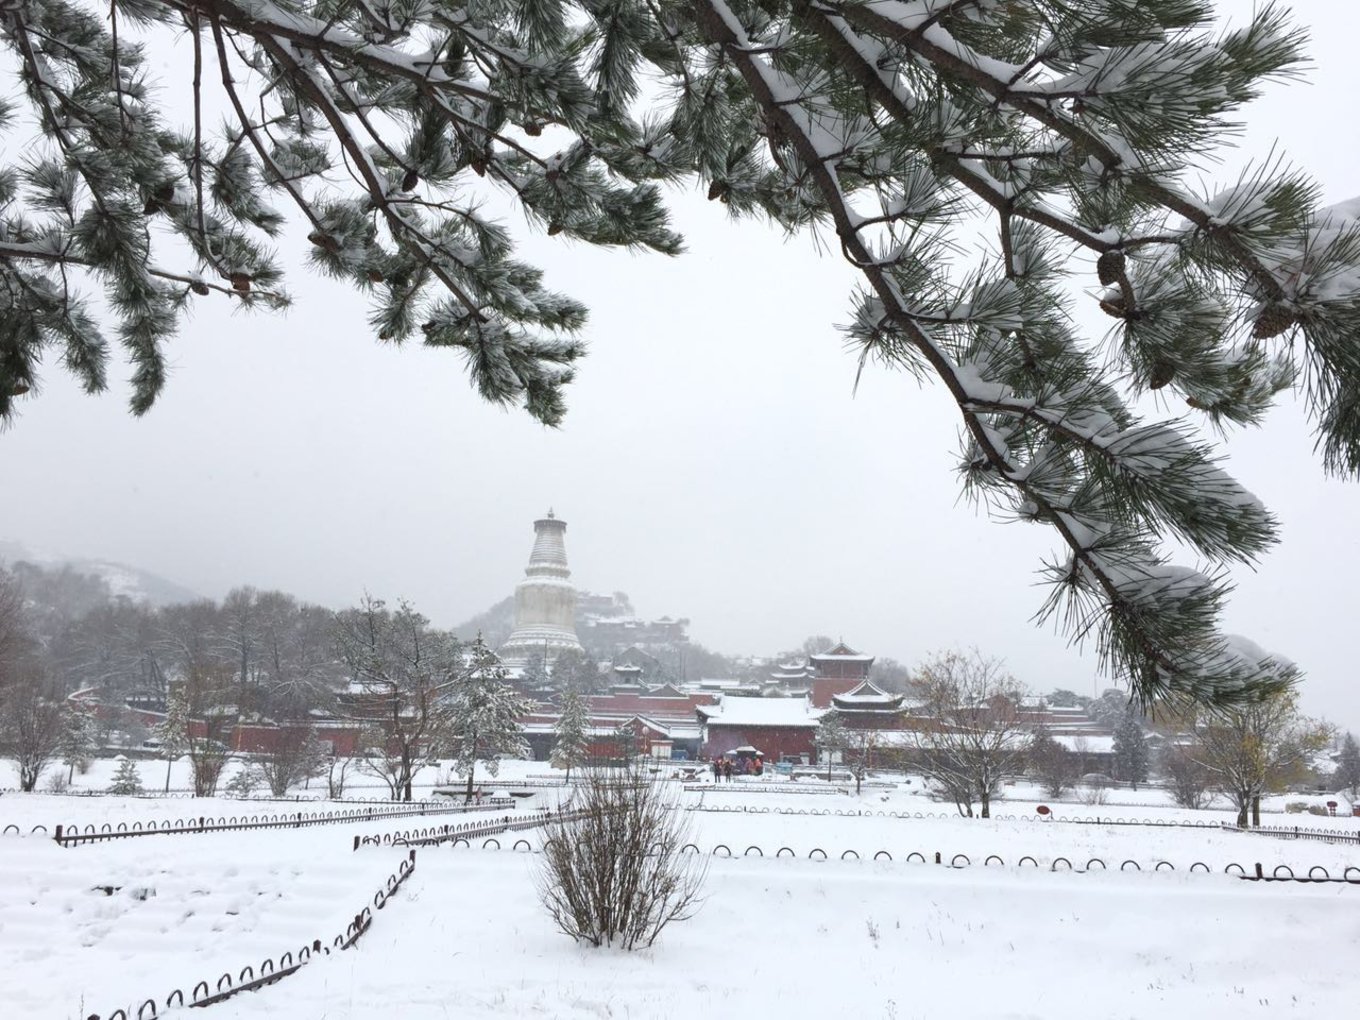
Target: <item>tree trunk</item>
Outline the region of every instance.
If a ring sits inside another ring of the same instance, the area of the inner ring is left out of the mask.
[[[1252,826],[1258,828],[1261,826],[1260,815],[1260,801],[1261,799],[1259,794],[1254,794],[1251,802],[1252,820]]]
[[[990,799],[989,794],[984,791],[980,796],[980,817],[985,818],[990,818]]]
[[[1246,828],[1248,825],[1248,802],[1247,798],[1240,798],[1236,825],[1240,828]]]
[[[165,788],[164,792],[168,794],[170,786],[171,772],[173,760],[168,758],[167,761],[167,770],[165,782]]]
[[[471,803],[473,794],[473,787],[475,768],[475,759],[469,770],[466,786],[465,800],[465,804]]]

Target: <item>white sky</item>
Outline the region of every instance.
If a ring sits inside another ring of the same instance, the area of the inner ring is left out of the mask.
[[[552,505],[569,523],[567,543],[576,581],[588,590],[627,590],[641,615],[689,616],[693,638],[724,653],[773,653],[817,632],[842,637],[863,650],[913,663],[937,648],[972,645],[1002,657],[1034,689],[1103,687],[1093,659],[1027,622],[1044,597],[1034,573],[1055,542],[1042,527],[993,524],[956,501],[956,411],[946,394],[871,365],[853,394],[856,365],[833,326],[847,319],[854,273],[803,236],[789,241],[756,223],[728,224],[722,206],[685,193],[672,204],[691,251],[678,260],[602,252],[530,236],[521,253],[547,270],[549,283],[591,306],[590,354],[570,392],[570,416],[558,432],[482,404],[470,390],[456,354],[379,346],[367,333],[363,299],[300,268],[305,241],[293,243],[295,307],[285,315],[230,316],[219,300],[204,300],[172,351],[173,375],[156,409],[139,421],[126,413],[126,390],[85,398],[51,359],[43,392],[0,440],[0,540],[139,565],[214,597],[245,582],[339,607],[363,594],[406,595],[438,623],[451,626],[508,594],[521,575],[532,540],[531,521]],[[1352,578],[1360,574],[1360,486],[1324,479],[1301,406],[1278,409],[1265,430],[1233,437],[1229,468],[1283,519],[1283,544],[1254,571],[1240,570],[1226,625],[1305,667],[1304,708],[1360,729],[1360,694],[1351,675]],[[1215,180],[1227,181],[1245,157],[1264,157],[1273,142],[1320,180],[1327,202],[1360,194],[1354,103],[1360,72],[1352,47],[1360,14],[1341,0],[1298,0],[1295,17],[1313,33],[1309,83],[1275,87],[1247,112],[1248,131]],[[1233,0],[1219,9],[1240,19],[1251,4]]]

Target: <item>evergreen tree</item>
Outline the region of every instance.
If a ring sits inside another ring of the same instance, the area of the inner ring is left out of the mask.
[[[964,491],[1002,516],[1048,526],[1061,551],[1045,567],[1051,591],[1039,617],[1095,641],[1105,668],[1143,704],[1180,698],[1227,708],[1285,690],[1298,674],[1292,664],[1217,630],[1229,563],[1256,560],[1278,538],[1275,518],[1217,465],[1206,431],[1261,423],[1279,393],[1297,387],[1310,405],[1328,471],[1360,472],[1360,202],[1324,210],[1309,178],[1274,159],[1215,189],[1200,186],[1203,168],[1263,83],[1297,73],[1305,38],[1278,4],[1261,5],[1246,24],[1215,35],[1211,2],[1110,0],[875,4],[794,0],[656,0],[652,3],[491,0],[474,5],[295,0],[286,5],[180,0],[39,0],[6,12],[4,38],[21,76],[27,110],[5,126],[25,138],[0,176],[0,417],[35,386],[42,357],[63,362],[91,392],[106,386],[108,345],[80,284],[103,288],[116,337],[133,365],[133,410],[147,411],[166,380],[164,345],[199,299],[248,308],[288,303],[271,240],[283,236],[285,202],[304,225],[311,264],[373,297],[369,326],[380,339],[458,350],[480,395],[557,423],[582,346],[583,306],[545,288],[540,271],[516,259],[508,232],[485,214],[479,191],[498,186],[549,236],[678,254],[657,183],[694,178],[733,214],[827,235],[864,278],[847,333],[859,356],[942,382],[961,414]],[[182,60],[158,81],[145,42],[165,26],[187,33]],[[192,125],[165,124],[152,97],[180,85],[193,102]],[[1087,287],[1114,327],[1108,344],[1076,332]],[[1152,391],[1201,420],[1145,421],[1137,399]],[[994,253],[960,264],[983,219]],[[1186,547],[1207,569],[1170,564],[1171,547]]]
[[[120,755],[119,764],[108,793],[129,796],[143,794],[143,788],[136,762]]]
[[[523,669],[521,677],[521,683],[526,690],[536,690],[544,686],[549,681],[549,672],[542,654],[535,652],[529,656]]]
[[[263,777],[258,769],[252,765],[245,765],[239,769],[226,784],[225,791],[227,796],[242,799],[248,799],[261,784]]]
[[[1336,782],[1339,788],[1347,790],[1353,798],[1360,796],[1360,747],[1353,733],[1347,732],[1342,743],[1336,775]]]
[[[507,673],[493,652],[487,648],[479,636],[470,648],[469,660],[448,687],[448,715],[447,740],[458,772],[466,774],[466,801],[472,800],[476,763],[482,762],[491,776],[497,775],[500,758],[522,757],[529,752],[521,733],[518,719],[530,711],[532,705],[507,683]]]
[[[1122,714],[1114,730],[1113,757],[1114,779],[1129,782],[1136,790],[1138,784],[1146,781],[1150,770],[1150,754],[1140,714],[1132,710],[1127,710]]]
[[[826,712],[821,718],[814,736],[814,743],[818,751],[820,761],[824,761],[827,766],[827,781],[831,779],[831,766],[838,755],[842,754],[851,745],[851,736],[840,713],[834,709]]]
[[[180,693],[172,693],[167,701],[166,717],[154,727],[154,736],[160,747],[160,755],[166,760],[165,793],[169,792],[172,768],[175,761],[185,754],[188,749],[189,720],[187,703]]]
[[[74,707],[68,702],[64,708],[63,723],[59,751],[62,762],[68,766],[68,786],[72,779],[77,768],[84,772],[89,766],[92,756],[99,746],[93,718],[83,710]]]
[[[572,767],[583,764],[586,759],[589,741],[587,736],[588,718],[586,700],[577,687],[571,684],[563,691],[560,707],[560,715],[555,727],[556,741],[551,754],[551,762],[554,767],[566,769],[565,782],[569,782]]]

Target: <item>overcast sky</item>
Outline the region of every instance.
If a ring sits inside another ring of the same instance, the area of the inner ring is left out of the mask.
[[[173,348],[170,384],[153,412],[137,421],[126,412],[126,388],[90,399],[51,363],[42,394],[0,440],[0,537],[67,554],[133,563],[215,598],[239,583],[278,588],[336,607],[364,593],[409,597],[439,625],[458,623],[513,591],[532,544],[531,521],[552,506],[565,521],[574,580],[584,589],[629,592],[640,615],[689,617],[693,639],[726,653],[772,654],[818,632],[841,637],[862,650],[912,663],[934,650],[972,645],[1004,659],[1035,690],[1104,688],[1094,659],[1028,622],[1044,596],[1034,572],[1056,543],[1045,528],[991,523],[959,502],[954,460],[958,413],[941,387],[920,389],[909,378],[870,366],[854,393],[856,365],[833,325],[846,320],[854,274],[837,257],[819,253],[807,236],[788,240],[756,223],[728,224],[722,206],[685,193],[673,205],[691,251],[680,259],[612,254],[529,236],[522,253],[548,270],[548,284],[591,305],[590,354],[570,392],[570,417],[556,432],[478,401],[453,353],[379,346],[364,327],[365,302],[341,286],[294,271],[295,307],[285,315],[229,315],[222,301],[205,299]],[[1354,682],[1354,579],[1360,575],[1360,485],[1325,479],[1302,407],[1286,403],[1260,431],[1232,437],[1229,468],[1282,518],[1283,544],[1254,571],[1240,568],[1225,626],[1303,665],[1305,708],[1360,729],[1360,690]],[[1263,157],[1274,142],[1319,179],[1328,202],[1360,194],[1355,98],[1360,92],[1360,65],[1353,52],[1360,14],[1342,0],[1298,0],[1295,15],[1313,34],[1309,83],[1275,87],[1247,112],[1248,132],[1214,179],[1226,181],[1246,157]],[[1219,8],[1240,19],[1251,4],[1236,0]],[[1098,332],[1109,323],[1097,313],[1086,321]]]

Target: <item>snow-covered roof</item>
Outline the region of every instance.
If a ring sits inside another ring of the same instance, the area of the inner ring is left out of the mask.
[[[883,691],[867,679],[850,691],[833,695],[833,701],[839,705],[844,703],[846,707],[896,707],[901,701],[903,697]]]
[[[822,712],[811,706],[806,698],[773,698],[724,695],[716,706],[698,706],[698,711],[708,719],[710,725],[777,726],[802,726],[815,727]]]
[[[1069,751],[1074,751],[1086,753],[1111,754],[1114,750],[1114,737],[1109,735],[1052,734],[1052,739]]]

